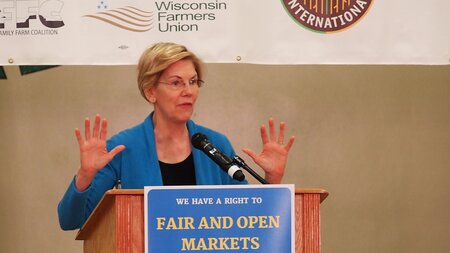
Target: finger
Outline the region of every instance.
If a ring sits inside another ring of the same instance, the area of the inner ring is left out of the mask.
[[[90,129],[90,120],[91,119],[87,118],[85,120],[85,137],[86,141],[90,139],[91,138]]]
[[[257,154],[251,150],[247,148],[244,148],[246,149],[241,150],[249,156],[255,161],[255,160],[257,156]]]
[[[263,124],[260,129],[260,132],[263,145],[267,143],[268,141],[268,137],[266,132],[266,128]]]
[[[95,120],[93,130],[93,136],[94,138],[98,138],[99,134],[100,124],[100,116],[98,113],[95,117]]]
[[[107,132],[107,120],[105,119],[102,120],[102,125],[100,135],[100,139],[102,140],[106,140]]]
[[[79,146],[81,147],[83,144],[84,143],[82,137],[81,138],[81,133],[79,129],[77,128],[75,129],[75,133]]]
[[[109,152],[110,158],[111,159],[115,157],[118,153],[122,152],[125,148],[125,146],[123,145],[118,145]]]
[[[286,123],[282,122],[280,124],[280,129],[278,138],[278,142],[280,145],[283,144],[284,140],[285,124]]]
[[[288,151],[288,153],[291,148],[295,140],[295,136],[291,136],[289,140],[289,141],[285,146],[286,151]]]
[[[272,142],[276,142],[275,135],[276,137],[275,131],[274,122],[273,118],[270,118],[269,120],[269,124],[270,140]]]

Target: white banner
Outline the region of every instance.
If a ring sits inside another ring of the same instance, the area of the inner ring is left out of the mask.
[[[231,63],[235,62],[269,64],[449,64],[450,25],[450,0],[431,0],[427,1],[411,0],[384,1],[380,0],[169,0],[26,0],[0,0],[0,65],[61,65],[90,64],[97,65],[136,64],[142,51],[154,42],[169,41],[183,44],[196,53],[206,62]]]

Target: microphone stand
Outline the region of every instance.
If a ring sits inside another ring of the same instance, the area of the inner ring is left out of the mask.
[[[256,179],[262,184],[269,184],[266,180],[259,175],[246,164],[244,160],[237,155],[236,154],[233,158],[233,162],[237,164],[238,166],[242,168],[248,172]]]

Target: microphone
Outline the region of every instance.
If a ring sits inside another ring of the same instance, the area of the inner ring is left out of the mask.
[[[201,133],[197,133],[193,135],[191,140],[194,147],[202,151],[216,163],[220,166],[221,169],[227,173],[232,178],[239,181],[244,181],[245,177],[242,171],[239,167],[234,164],[233,160],[223,153],[218,149],[208,140],[207,136]]]

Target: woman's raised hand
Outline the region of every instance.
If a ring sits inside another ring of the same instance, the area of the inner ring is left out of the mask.
[[[107,151],[106,146],[107,124],[107,120],[105,119],[101,120],[100,115],[97,114],[95,118],[94,127],[91,135],[90,118],[85,118],[85,139],[82,138],[81,132],[77,127],[75,130],[75,134],[79,145],[80,153],[80,167],[76,176],[76,187],[78,191],[83,191],[88,188],[97,172],[101,169],[114,158],[114,156],[125,149],[124,144],[113,148],[110,152]]]
[[[285,126],[284,122],[281,121],[278,135],[277,137],[274,125],[274,121],[271,117],[269,120],[269,137],[267,134],[265,125],[262,125],[260,131],[263,145],[263,149],[260,154],[257,154],[251,150],[247,148],[242,150],[253,159],[255,163],[261,167],[265,172],[265,178],[268,182],[272,184],[276,184],[281,183],[282,177],[283,177],[287,161],[288,154],[290,149],[294,142],[295,138],[294,136],[291,136],[287,144],[284,144],[284,138]]]

